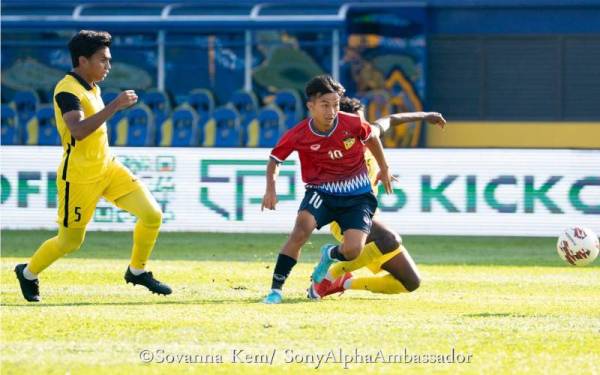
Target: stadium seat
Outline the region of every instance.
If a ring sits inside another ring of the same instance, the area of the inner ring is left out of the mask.
[[[162,124],[169,116],[171,112],[171,108],[170,101],[168,96],[165,92],[154,89],[146,92],[143,96],[142,102],[148,106],[152,112],[154,116],[155,124]]]
[[[209,115],[213,112],[215,105],[213,94],[209,90],[205,89],[196,89],[191,91],[187,99],[187,103],[196,111],[198,115]]]
[[[384,91],[379,90],[375,91],[370,91],[363,97],[361,101],[365,107],[365,116],[367,120],[372,122],[379,118],[384,117],[390,114],[391,109],[389,104],[390,100],[389,94]]]
[[[110,89],[101,92],[101,96],[104,104],[106,105],[113,101],[120,93],[118,90]]]
[[[232,94],[229,103],[237,110],[240,115],[240,126],[242,134],[242,144],[246,144],[248,139],[248,128],[251,122],[256,119],[258,106],[258,102],[254,93],[243,90],[238,90]]]
[[[276,145],[278,140],[283,134],[286,128],[283,121],[284,117],[282,112],[276,106],[269,106],[261,109],[258,113],[256,120],[252,122],[249,134],[247,146],[252,147],[272,147]]]
[[[296,91],[292,90],[282,90],[277,92],[275,96],[274,103],[280,108],[283,113],[285,117],[284,121],[285,125],[288,129],[292,127],[299,122],[302,118],[303,114],[302,101],[300,97]]]
[[[58,131],[56,127],[54,111],[53,107],[49,105],[42,105],[37,111],[34,117],[29,120],[26,127],[27,131],[25,136],[24,143],[28,145],[60,145],[61,143]]]
[[[113,144],[115,140],[116,136],[116,132],[117,124],[120,122],[124,115],[124,111],[121,110],[116,112],[112,117],[108,119],[106,123],[107,125],[107,131],[109,140],[109,144]],[[105,106],[114,100],[120,93],[120,91],[112,89],[105,90],[107,91],[102,91],[101,95],[103,102]]]
[[[187,104],[183,104],[175,109],[169,118],[164,121],[160,126],[159,143],[160,146],[171,147],[183,147],[198,146],[200,141],[199,136],[199,117],[193,108]]]
[[[154,119],[151,111],[144,103],[139,103],[127,111],[117,125],[115,145],[118,146],[133,146],[137,147],[150,146],[154,146],[154,137],[155,133],[154,128]]]
[[[237,147],[241,146],[241,133],[239,125],[239,115],[235,109],[228,107],[220,107],[214,111],[211,119],[207,123],[204,129],[204,139],[203,146],[210,147]]]
[[[40,104],[40,100],[38,95],[35,91],[31,90],[27,90],[25,91],[20,91],[16,92],[13,98],[13,108],[16,110],[19,122],[23,126],[35,115],[38,108]]]
[[[2,145],[16,145],[21,144],[21,130],[19,126],[18,117],[16,112],[10,105],[6,104],[1,104],[1,134],[0,139]]]

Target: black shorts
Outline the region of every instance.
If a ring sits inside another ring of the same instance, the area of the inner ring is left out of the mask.
[[[298,211],[305,210],[311,213],[315,218],[317,222],[317,230],[333,221],[337,221],[343,233],[348,229],[357,229],[366,233],[370,232],[372,222],[372,218],[377,208],[377,199],[373,193],[367,193],[354,196],[340,196],[323,193],[316,190],[308,188]]]

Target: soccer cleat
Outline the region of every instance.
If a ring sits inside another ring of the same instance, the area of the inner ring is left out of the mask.
[[[272,290],[263,300],[263,303],[268,304],[278,304],[282,302],[282,296],[281,294],[277,292]]]
[[[172,289],[167,285],[159,281],[154,278],[152,272],[145,272],[139,275],[134,275],[128,267],[124,277],[125,281],[134,285],[140,285],[144,286],[152,292],[157,294],[164,295],[168,295],[172,293]]]
[[[319,262],[314,269],[311,277],[312,281],[316,283],[320,283],[324,279],[327,274],[330,265],[335,261],[330,258],[329,253],[330,249],[336,245],[326,244],[321,247],[320,251],[321,253],[321,257]]]
[[[313,282],[308,290],[308,299],[321,299],[326,296],[339,292],[343,293],[345,291],[344,286],[345,281],[352,278],[352,274],[348,272],[343,275],[339,277],[335,280],[333,282],[325,279],[318,283]]]
[[[30,302],[39,302],[41,299],[39,295],[39,280],[27,280],[23,274],[23,271],[28,264],[19,264],[15,267],[14,271],[16,275],[19,282],[23,297]]]

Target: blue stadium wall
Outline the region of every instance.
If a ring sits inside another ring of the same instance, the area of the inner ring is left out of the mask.
[[[101,28],[112,32],[115,37],[113,49],[116,65],[105,86],[146,90],[157,86],[161,77],[174,102],[196,88],[210,88],[220,103],[225,103],[230,93],[243,87],[246,80],[244,59],[248,42],[246,30],[252,30],[252,88],[262,100],[285,86],[301,91],[303,81],[312,74],[336,70],[351,94],[363,95],[368,91],[386,90],[393,96],[398,87],[407,93],[395,108],[410,110],[430,109],[442,112],[455,125],[443,134],[431,129],[421,135],[421,145],[436,147],[567,147],[600,148],[600,110],[596,100],[600,95],[600,8],[599,1],[458,1],[394,2],[398,8],[381,9],[381,2],[356,1],[360,6],[351,9],[344,21],[281,22],[272,22],[267,25],[254,22],[169,22],[43,21],[29,22],[7,21],[5,15],[59,12],[76,4],[94,4],[98,1],[54,1],[51,8],[45,3],[8,0],[2,2],[2,101],[9,101],[15,90],[34,88],[47,102],[53,85],[71,65],[65,43],[76,29]],[[272,14],[336,14],[344,1],[315,1],[311,9],[298,10],[305,2],[288,1]],[[287,60],[300,62],[301,69],[287,69],[271,62],[275,59],[286,59],[276,52],[286,48],[291,55]],[[165,65],[158,64],[160,38],[165,42]],[[261,2],[236,1],[242,12]],[[340,61],[331,58],[332,46],[338,44]],[[144,1],[151,8],[169,4],[163,1]],[[210,2],[178,1],[189,7]],[[379,114],[377,107],[372,107],[371,116]],[[213,2],[216,10],[224,3]],[[339,30],[338,40],[331,30]],[[166,30],[161,37],[157,30]]]

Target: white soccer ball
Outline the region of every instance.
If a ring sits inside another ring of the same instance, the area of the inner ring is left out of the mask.
[[[597,236],[591,229],[580,227],[570,227],[562,232],[558,239],[557,246],[557,251],[560,257],[566,262],[572,265],[579,266],[584,266],[593,262],[600,252],[600,244]]]

